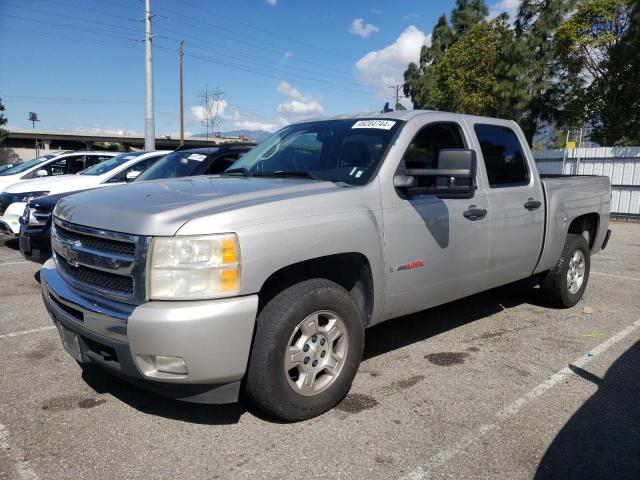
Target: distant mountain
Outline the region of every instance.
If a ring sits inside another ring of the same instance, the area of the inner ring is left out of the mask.
[[[259,142],[267,138],[271,133],[266,131],[258,130],[234,130],[232,131],[220,132],[220,137],[229,137],[246,136],[249,140]],[[194,134],[193,137],[206,137],[207,134],[201,133],[199,134]]]

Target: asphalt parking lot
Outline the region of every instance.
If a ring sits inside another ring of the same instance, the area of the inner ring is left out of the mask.
[[[367,333],[365,357],[350,394],[335,410],[310,421],[294,424],[276,424],[242,405],[214,406],[191,405],[154,396],[98,371],[83,372],[63,350],[42,304],[36,279],[37,265],[23,261],[14,242],[0,242],[0,479],[137,478],[342,478],[346,479],[517,478],[640,478],[640,223],[614,223],[609,248],[592,259],[592,274],[583,301],[570,310],[555,310],[544,305],[536,288],[524,285],[508,286],[372,328]]]

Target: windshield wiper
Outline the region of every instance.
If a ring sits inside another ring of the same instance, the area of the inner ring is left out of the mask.
[[[254,174],[247,169],[243,167],[238,167],[236,168],[229,169],[223,172],[223,174],[230,174],[230,175],[239,173],[246,177],[250,177]]]
[[[276,170],[278,171],[266,172],[262,172],[254,174],[255,176],[266,177],[294,177],[307,178],[317,180],[321,180],[317,176],[308,171],[294,171]]]

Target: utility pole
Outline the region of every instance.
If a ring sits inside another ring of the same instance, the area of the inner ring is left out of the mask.
[[[179,86],[180,92],[179,96],[180,106],[180,146],[184,145],[184,121],[183,98],[183,49],[184,41],[181,40],[179,50]]]
[[[398,110],[401,109],[406,109],[400,103],[400,99],[405,97],[400,92],[403,87],[403,84],[395,84],[397,85],[392,85],[388,87],[395,91],[394,96],[393,94],[394,101],[395,99],[394,109]]]
[[[156,15],[151,13],[150,4],[150,0],[145,0],[145,71],[146,87],[145,110],[145,150],[155,150],[155,137],[154,114],[153,91],[152,45],[151,18]]]

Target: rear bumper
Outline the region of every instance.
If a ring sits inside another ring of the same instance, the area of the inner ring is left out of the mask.
[[[60,277],[51,259],[41,268],[41,280],[44,303],[53,320],[79,335],[82,363],[93,363],[142,387],[173,398],[200,403],[225,403],[237,401],[241,381],[245,373],[257,310],[257,295],[210,301],[184,302],[151,302],[135,307],[120,304],[116,309],[113,303],[94,298],[73,289]],[[188,374],[176,374],[157,371],[149,360],[150,355],[176,356],[184,359]]]

